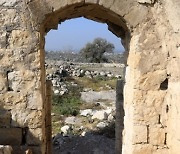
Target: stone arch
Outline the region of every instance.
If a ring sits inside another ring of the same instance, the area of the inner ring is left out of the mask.
[[[44,37],[49,30],[53,29],[57,29],[58,24],[66,20],[79,17],[84,17],[88,19],[93,20],[97,22],[106,23],[108,26],[108,28],[113,34],[122,39],[122,42],[127,51],[128,49],[129,51],[130,32],[128,28],[125,20],[121,16],[114,12],[106,8],[102,5],[94,4],[87,2],[89,3],[77,3],[63,7],[54,12],[47,14],[45,20],[42,22],[41,27],[41,45],[39,45],[43,48],[41,50],[41,54],[44,55],[44,47],[45,43],[44,41]],[[122,113],[118,113],[121,115],[121,119],[117,120],[118,124],[117,127],[122,129],[118,131],[115,133],[119,136],[116,144],[116,151],[117,153],[121,153],[122,147],[122,135],[123,121],[122,119],[124,118]],[[116,111],[122,112],[123,108],[121,104],[119,107],[121,107]],[[121,86],[120,88],[122,89],[122,83]],[[119,91],[122,93],[122,90]],[[42,62],[44,63],[44,59]],[[44,70],[41,71],[44,72]]]
[[[101,5],[88,3],[73,3],[72,5],[68,4],[68,5],[69,6],[63,7],[52,13],[48,14],[47,15],[41,26],[41,32],[42,38],[41,42],[42,44],[42,48],[41,52],[43,53],[44,47],[44,37],[47,32],[51,29],[57,29],[58,23],[60,23],[66,20],[79,17],[84,17],[98,22],[105,23],[108,25],[108,29],[118,37],[121,38],[126,50],[128,50],[129,46],[130,32],[123,17],[122,17],[116,13],[108,9]],[[122,147],[122,146],[118,144],[122,143],[122,138],[118,137],[120,138],[117,141],[116,152],[117,150],[119,154]],[[118,135],[121,136],[122,130],[120,130]],[[119,107],[122,108],[122,109],[118,109],[117,111],[123,110],[122,105]],[[119,124],[118,127],[124,127]],[[122,124],[122,120],[121,120],[117,122],[121,122]],[[123,119],[123,116],[120,118]]]
[[[47,93],[45,86],[44,55],[44,49],[43,36],[49,29],[56,28],[58,21],[70,18],[77,17],[79,11],[87,18],[98,21],[107,22],[105,19],[109,16],[109,29],[124,40],[125,46],[129,51],[126,73],[126,81],[124,91],[125,98],[124,103],[125,114],[124,121],[124,128],[122,153],[126,154],[153,153],[179,153],[180,149],[179,136],[179,115],[180,107],[179,102],[180,98],[179,91],[180,83],[179,62],[180,58],[179,54],[180,42],[179,38],[180,33],[179,4],[176,0],[169,1],[159,0],[114,0],[112,1],[102,0],[27,0],[23,1],[19,0],[2,0],[0,3],[0,21],[1,25],[0,30],[0,67],[0,110],[3,110],[0,121],[8,119],[0,123],[0,137],[0,144],[11,144],[16,153],[30,149],[35,153],[48,153],[50,146],[50,140],[48,140],[49,129],[47,114],[47,99],[45,102],[45,97]],[[96,8],[99,13],[90,9]],[[78,11],[74,13],[73,8]],[[14,137],[12,134],[18,134]]]
[[[57,29],[57,25],[62,22],[69,19],[80,17],[82,17],[82,16],[88,19],[93,20],[97,22],[105,23],[108,25],[108,29],[118,37],[119,37],[125,40],[126,37],[130,35],[130,33],[125,20],[118,14],[107,8],[102,5],[91,3],[90,2],[86,3],[74,3],[74,1],[72,5],[68,4],[68,6],[63,7],[56,10],[49,14],[47,14],[45,19],[42,24],[41,29],[42,27],[42,31],[47,32],[51,29]]]

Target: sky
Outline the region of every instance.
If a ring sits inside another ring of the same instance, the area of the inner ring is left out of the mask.
[[[113,33],[108,30],[108,26],[107,25],[83,18],[77,18],[73,19],[67,20],[58,25],[58,30],[52,30],[46,35],[45,39],[46,41],[45,46],[45,50],[48,51],[60,51],[58,50],[65,51],[70,50],[74,51],[78,51],[84,47],[88,42],[92,42],[95,38],[100,37],[105,39],[109,42],[114,44],[115,48],[114,52],[115,51],[120,52],[124,51],[120,38],[116,37]]]

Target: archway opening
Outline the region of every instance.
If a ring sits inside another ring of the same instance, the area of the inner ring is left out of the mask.
[[[90,153],[90,146],[92,151],[96,149],[102,150],[108,153],[114,153],[115,149],[115,136],[116,100],[116,84],[117,80],[122,78],[124,66],[123,63],[123,52],[119,53],[118,49],[122,51],[124,50],[120,45],[120,40],[110,32],[108,31],[107,26],[102,24],[85,19],[78,18],[76,19],[68,20],[58,26],[60,30],[58,31],[52,31],[48,33],[50,36],[46,35],[46,74],[47,80],[51,80],[53,92],[52,99],[52,127],[53,145],[54,153],[62,152],[63,153],[68,151],[78,153],[85,153],[81,150],[88,150]],[[104,57],[97,59],[93,58],[93,53],[103,52],[93,45],[98,45],[104,49],[106,49],[106,55],[101,55]],[[91,45],[90,52],[87,58],[80,52],[86,51],[88,45]],[[85,31],[77,30],[70,30],[76,26],[81,27],[81,30],[84,26]],[[111,40],[114,44],[113,39],[118,42],[115,49],[114,45],[105,39]],[[74,38],[76,37],[73,35],[82,35],[79,33],[83,33],[83,37]],[[70,33],[69,36],[63,36],[63,28],[67,35]],[[58,40],[58,46],[63,46],[58,48],[54,42]],[[87,146],[87,143],[92,140],[91,144]],[[68,44],[65,40],[65,37],[69,37],[67,40]],[[81,46],[76,46],[84,41]],[[106,149],[104,149],[104,146],[107,142]],[[99,33],[99,34],[93,35],[91,33]],[[58,145],[62,147],[57,150]],[[68,33],[64,27],[66,25]],[[57,35],[62,35],[59,39]],[[87,42],[92,39],[91,43]],[[97,51],[93,51],[95,47]],[[51,52],[47,50],[51,48]],[[112,47],[109,50],[108,46]],[[97,38],[95,37],[104,37],[102,38]],[[74,147],[75,142],[77,146]],[[98,42],[102,40],[102,43]],[[74,42],[76,44],[70,44]],[[104,34],[105,32],[109,34]],[[64,43],[59,43],[61,41]],[[91,26],[91,28],[87,26]],[[87,35],[91,35],[91,37]],[[116,37],[114,38],[109,37]]]
[[[84,16],[85,18],[93,20],[98,22],[105,23],[108,25],[108,29],[112,32],[117,36],[122,38],[122,41],[124,46],[127,52],[129,43],[128,37],[129,39],[129,33],[126,27],[125,28],[125,24],[120,16],[118,16],[112,12],[109,11],[105,9],[101,6],[95,5],[87,5],[79,6],[73,5],[71,6],[70,6],[64,10],[63,9],[58,11],[52,15],[52,14],[47,16],[47,20],[45,21],[43,26],[42,29],[42,40],[41,42],[42,50],[41,54],[44,54],[44,47],[45,43],[44,38],[45,34],[51,29],[57,28],[58,23],[64,21],[68,19],[72,19],[72,18]],[[115,144],[122,144],[123,143],[119,140],[123,139],[120,137],[118,137],[119,142]],[[119,120],[118,123],[118,127],[120,127],[122,126],[122,122],[121,125]],[[121,148],[121,146],[119,145],[116,147]],[[122,134],[122,130],[118,133]],[[99,13],[98,14],[96,13],[97,9]],[[123,105],[120,106],[118,106],[123,108]],[[123,90],[119,90],[121,91],[121,95]],[[45,61],[42,61],[42,65],[43,63]],[[123,79],[125,78],[123,77],[122,77]],[[119,98],[122,99],[122,98],[123,97]],[[120,118],[123,119],[123,117]],[[119,110],[121,109],[116,109]],[[120,150],[122,149],[117,149]],[[68,15],[67,13],[68,11]]]

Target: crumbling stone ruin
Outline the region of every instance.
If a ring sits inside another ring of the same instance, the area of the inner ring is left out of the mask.
[[[45,82],[44,51],[44,47],[45,41],[44,37],[49,30],[56,29],[58,24],[68,19],[84,16],[89,19],[100,22],[107,23],[110,29],[116,36],[121,37],[124,46],[127,52],[127,63],[125,79],[124,96],[124,109],[125,113],[124,120],[124,126],[122,146],[121,150],[123,154],[176,154],[180,153],[180,103],[180,67],[180,0],[69,0],[1,0],[0,3],[0,99],[0,145],[10,145],[15,154],[24,152],[38,154],[51,154],[51,141],[50,96],[50,83]],[[121,147],[121,145],[117,141],[117,147]]]

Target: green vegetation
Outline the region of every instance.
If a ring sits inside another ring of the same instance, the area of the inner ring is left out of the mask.
[[[83,103],[82,103],[80,91],[81,93],[83,90],[83,88],[90,88],[95,91],[105,90],[109,90],[110,88],[115,89],[117,79],[113,78],[113,79],[104,78],[106,77],[97,76],[96,78],[91,79],[86,77],[80,78],[68,79],[67,83],[65,84],[68,84],[68,90],[69,90],[68,94],[66,94],[62,96],[57,95],[53,95],[52,100],[53,103],[52,110],[53,113],[63,115],[71,115],[75,116],[78,114],[81,107]],[[78,84],[76,85],[78,86],[72,86],[68,81],[73,81]]]
[[[84,77],[82,78],[76,78],[76,82],[80,85],[84,86],[86,88],[90,88],[95,91],[108,90],[112,88],[113,89],[115,89],[117,80],[116,78],[112,78],[112,79],[105,77],[98,76],[96,77],[91,79],[91,78]]]
[[[113,78],[112,79],[105,77],[98,76],[92,79],[85,77],[80,78],[76,77],[72,78],[66,78],[66,81],[65,81],[68,87],[68,93],[62,96],[57,95],[53,95],[52,100],[52,113],[54,114],[52,117],[52,130],[53,134],[56,134],[60,132],[60,128],[65,124],[63,123],[62,122],[64,117],[71,116],[78,116],[79,112],[80,109],[84,109],[88,108],[95,109],[101,109],[101,106],[98,106],[94,104],[91,104],[83,103],[81,99],[81,94],[79,93],[83,91],[83,88],[90,88],[95,91],[105,90],[109,90],[111,88],[115,89],[117,79]],[[73,82],[77,84],[76,86],[71,83],[72,82]],[[95,122],[94,126],[96,124]],[[91,126],[90,124],[89,128]]]
[[[76,96],[60,96],[54,95],[53,98],[53,111],[54,113],[58,113],[62,115],[71,115],[76,116],[79,112],[79,105],[81,104],[81,100]]]
[[[79,108],[82,103],[81,99],[80,98],[80,92],[82,91],[82,87],[80,86],[75,86],[69,85],[71,84],[67,82],[68,88],[68,94],[66,94],[62,96],[57,95],[53,95],[52,101],[53,103],[53,113],[55,113],[63,115],[71,115],[76,116],[79,112]]]
[[[80,54],[82,54],[82,55],[87,61],[88,62],[95,63],[108,62],[108,60],[106,56],[105,58],[105,53],[113,53],[114,48],[115,48],[113,44],[109,42],[105,39],[100,38],[96,38],[92,43],[87,43],[85,47],[82,50],[81,48]]]

